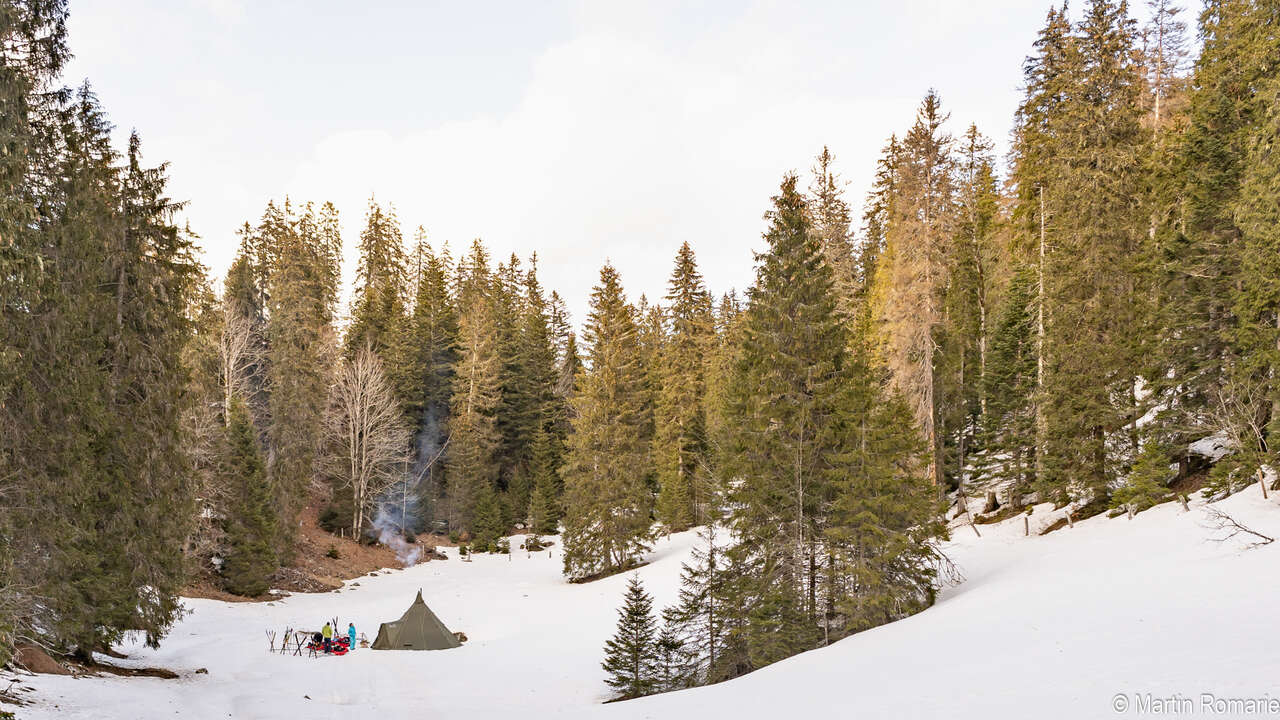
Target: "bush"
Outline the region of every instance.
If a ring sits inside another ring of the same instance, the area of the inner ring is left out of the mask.
[[[334,545],[330,545],[326,553],[326,557],[333,559],[341,559],[341,554],[338,548]]]
[[[508,539],[504,537],[491,544],[492,550],[490,551],[504,554],[510,554],[510,543]]]
[[[469,554],[470,550],[466,544],[458,545],[458,551],[460,556],[465,556]]]
[[[412,544],[416,544],[417,540],[416,535],[412,532],[406,532],[404,536],[405,542]]]
[[[548,547],[536,533],[528,536],[524,542],[522,547],[528,551],[533,552],[539,551]]]
[[[457,531],[450,531],[448,536],[450,543],[457,544],[459,541],[459,535]]]

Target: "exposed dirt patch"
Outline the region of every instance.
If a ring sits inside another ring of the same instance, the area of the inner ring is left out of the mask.
[[[1110,502],[1108,498],[1104,497],[1098,497],[1076,510],[1072,517],[1074,521],[1079,521],[1087,519],[1103,513],[1110,509]]]
[[[293,567],[281,568],[273,579],[273,587],[293,592],[324,592],[339,588],[344,580],[358,577],[376,569],[401,566],[394,552],[382,545],[367,545],[348,538],[334,535],[317,526],[318,506],[314,503],[303,511],[298,533]],[[331,549],[335,551],[337,558],[330,557]]]
[[[648,564],[646,561],[632,560],[624,566],[620,568],[609,569],[587,576],[569,580],[570,583],[577,584],[589,583],[595,581],[633,570]]]
[[[155,667],[129,668],[101,662],[71,657],[56,659],[40,647],[22,642],[15,649],[13,664],[32,673],[62,675],[92,675],[104,673],[129,677],[153,677],[167,679],[175,679],[179,677],[177,673],[168,669]],[[113,652],[110,657],[125,658],[125,655]]]
[[[1186,476],[1177,479],[1169,485],[1169,489],[1176,494],[1189,496],[1202,488],[1207,480],[1209,473],[1209,468],[1205,468],[1197,472],[1188,473]]]
[[[105,673],[127,677],[152,677],[164,679],[176,679],[180,676],[176,672],[163,668],[151,667],[135,668],[127,668],[99,662],[82,664],[85,671],[92,673]]]
[[[328,592],[340,589],[344,581],[366,575],[385,568],[400,568],[401,564],[393,551],[382,545],[364,543],[329,533],[317,525],[321,502],[317,501],[309,505],[300,516],[293,565],[279,569],[272,576],[271,587],[289,592]],[[216,577],[201,577],[182,591],[182,596],[233,602],[271,601],[280,597],[269,593],[256,598],[237,596],[219,589]],[[423,551],[419,563],[446,558],[435,550],[436,546],[449,546],[447,539],[432,535],[421,535],[417,541]]]
[[[1016,508],[1011,505],[1006,504],[994,513],[986,514],[978,514],[973,517],[973,522],[980,525],[985,524],[994,524],[1023,513],[1026,511],[1021,508]]]
[[[14,664],[31,672],[39,674],[71,675],[72,671],[67,667],[51,656],[41,647],[26,643],[18,643],[15,648],[15,653],[12,660]]]
[[[227,602],[254,602],[260,599],[267,600],[271,597],[266,595],[262,598],[253,598],[236,595],[227,592],[215,586],[208,580],[202,580],[183,589],[181,593],[183,597],[215,600]]]
[[[1046,535],[1069,525],[1068,519],[1064,516],[1059,518],[1040,531],[1038,535]]]

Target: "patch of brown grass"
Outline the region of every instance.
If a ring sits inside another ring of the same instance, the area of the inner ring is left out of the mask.
[[[294,592],[329,592],[341,588],[343,582],[386,568],[397,568],[401,566],[394,552],[387,547],[377,544],[367,544],[329,533],[318,526],[318,514],[322,503],[318,498],[306,507],[300,515],[292,564],[277,570],[272,577],[271,588]],[[213,577],[202,577],[181,592],[184,597],[202,598],[233,602],[272,601],[280,596],[268,594],[255,598],[237,596],[221,590]],[[417,539],[423,550],[419,563],[444,558],[433,550],[436,545],[447,545],[443,538],[424,534]],[[336,549],[339,557],[335,558],[329,556],[330,547]]]

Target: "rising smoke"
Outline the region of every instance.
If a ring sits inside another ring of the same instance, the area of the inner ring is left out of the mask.
[[[377,501],[377,508],[370,532],[381,543],[394,551],[399,561],[406,567],[416,564],[423,552],[420,546],[406,542],[405,538],[408,533],[418,533],[428,528],[433,512],[429,501],[437,495],[434,478],[441,459],[441,452],[447,440],[443,435],[443,428],[440,419],[444,408],[429,406],[424,413],[422,424],[415,437],[415,462],[401,480],[388,488]]]

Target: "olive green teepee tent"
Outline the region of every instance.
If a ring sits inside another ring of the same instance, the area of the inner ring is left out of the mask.
[[[437,617],[424,602],[420,589],[415,601],[398,621],[382,623],[375,640],[370,648],[381,650],[433,650],[455,648],[460,646],[458,639]]]

